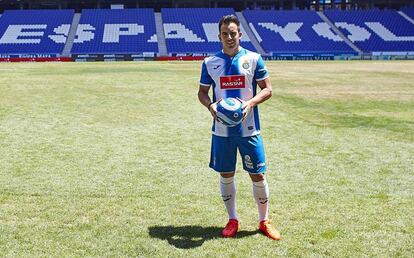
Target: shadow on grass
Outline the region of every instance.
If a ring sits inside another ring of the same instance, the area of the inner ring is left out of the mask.
[[[167,240],[169,244],[181,249],[189,249],[198,247],[202,245],[205,241],[222,237],[220,235],[222,228],[216,227],[187,226],[153,226],[149,228],[149,235],[154,238],[158,238],[163,240]],[[240,238],[249,236],[253,235],[257,233],[257,231],[239,231],[236,238]]]

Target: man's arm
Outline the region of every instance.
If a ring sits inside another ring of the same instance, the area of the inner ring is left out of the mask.
[[[200,103],[204,105],[210,112],[213,117],[216,118],[217,106],[218,101],[214,103],[212,103],[211,99],[208,94],[210,87],[209,87],[201,85],[199,87],[198,96]]]
[[[251,99],[244,102],[243,103],[243,113],[245,117],[251,110],[251,108],[262,103],[268,99],[272,96],[272,86],[269,77],[263,80],[257,81],[258,86],[261,88],[261,91],[255,96]]]

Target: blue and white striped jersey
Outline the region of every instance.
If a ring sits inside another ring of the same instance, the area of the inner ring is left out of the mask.
[[[205,58],[202,67],[200,85],[207,87],[213,86],[213,100],[214,102],[222,98],[233,97],[237,97],[243,100],[248,100],[254,97],[257,91],[257,82],[265,79],[269,77],[268,71],[260,55],[240,47],[239,51],[234,57],[230,57],[222,51],[210,57]],[[232,136],[239,136],[246,137],[256,135],[260,133],[260,127],[258,111],[258,107],[256,105],[241,124],[235,127],[228,127],[218,122],[214,121],[212,130],[214,135],[225,137]]]

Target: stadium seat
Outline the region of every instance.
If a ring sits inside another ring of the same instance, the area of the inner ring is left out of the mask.
[[[156,38],[155,16],[152,9],[130,9],[116,10],[84,9],[78,27],[72,50],[72,54],[131,54],[154,53],[158,53],[158,46]]]
[[[354,53],[353,49],[344,42],[344,40],[332,32],[331,28],[318,16],[316,12],[296,10],[290,11],[271,11],[247,10],[242,13],[252,29],[257,33],[257,37],[264,50],[269,53]]]
[[[219,31],[218,28],[218,22],[222,16],[230,14],[235,14],[234,10],[230,8],[163,8],[161,11],[167,48],[169,54],[195,53],[215,53],[221,49],[221,44],[218,38]],[[245,49],[255,50],[248,37],[245,33],[241,40],[241,44]],[[241,31],[245,31],[243,27]]]
[[[364,10],[350,11],[328,10],[325,13],[328,18],[359,48],[365,52],[405,52],[414,51],[414,25],[394,10]]]
[[[62,53],[74,14],[74,10],[6,10],[0,20],[0,54],[47,54],[58,55]]]
[[[414,20],[414,8],[402,8],[401,11],[407,15],[409,17]]]

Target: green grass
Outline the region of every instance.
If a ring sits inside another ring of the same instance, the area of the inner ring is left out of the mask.
[[[226,214],[219,193],[219,176],[208,168],[210,145],[210,117],[206,109],[198,103],[197,96],[200,62],[86,63],[40,63],[0,64],[0,255],[13,257],[64,256],[118,256],[171,257],[184,256],[207,257],[283,256],[296,257],[412,257],[414,249],[414,62],[339,62],[268,62],[274,90],[274,96],[260,107],[261,117],[268,167],[268,178],[271,194],[271,218],[278,226],[284,238],[281,242],[273,242],[257,232],[257,211],[252,197],[250,180],[239,164],[236,178],[238,190],[238,211],[241,222],[241,231],[236,239],[221,239],[219,233],[226,220]]]

